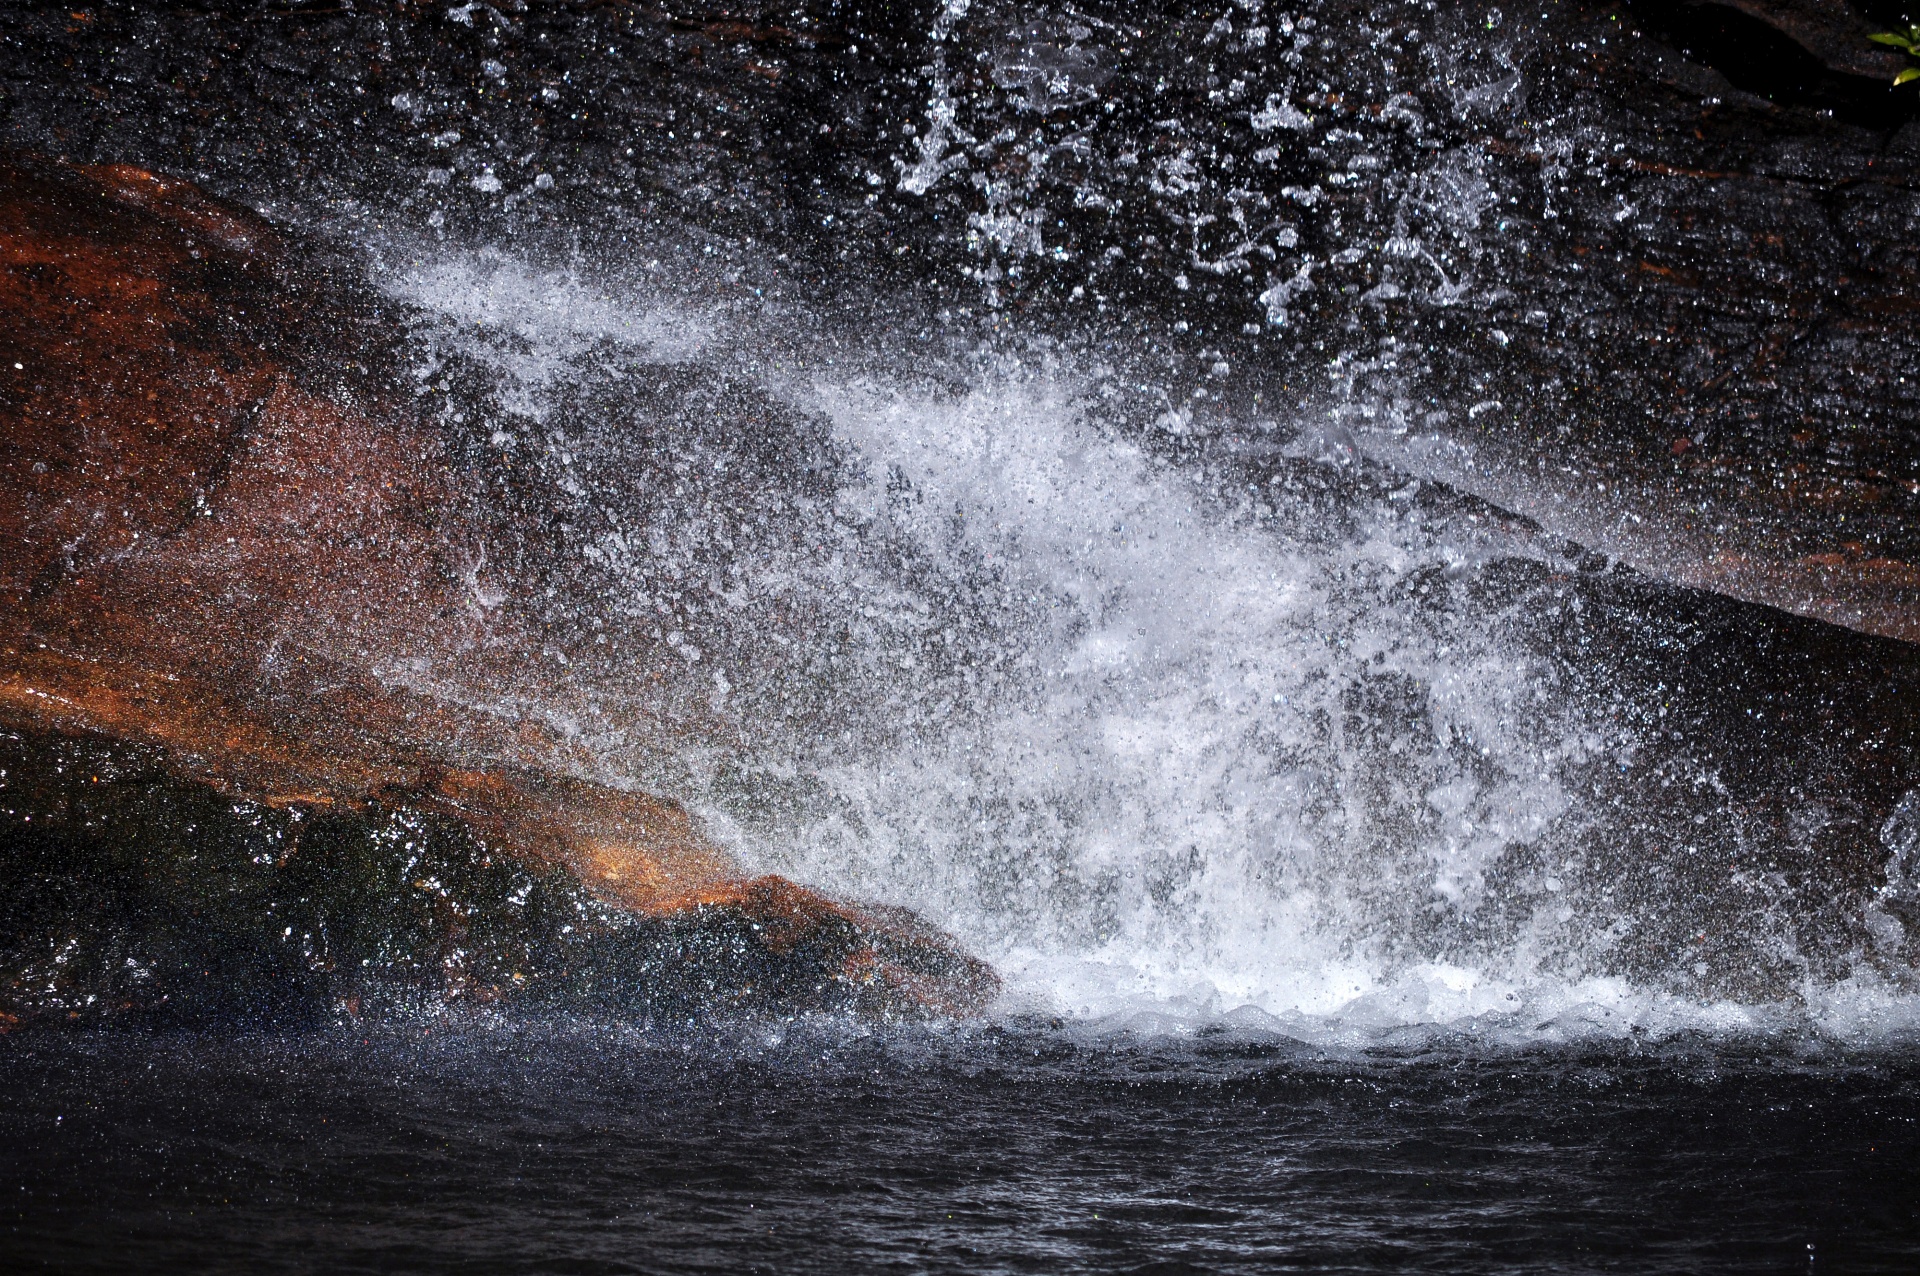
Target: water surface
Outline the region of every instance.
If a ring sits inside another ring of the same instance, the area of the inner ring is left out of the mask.
[[[1505,1049],[1440,1038],[1344,1052],[1226,1028],[1175,1038],[1019,1024],[946,1031],[871,1031],[824,1023],[705,1031],[438,1024],[300,1037],[40,1037],[7,1041],[0,1070],[10,1101],[0,1117],[6,1241],[14,1270],[477,1271],[1356,1271],[1565,1272],[1910,1271],[1920,1254],[1920,1134],[1911,1097],[1920,1072],[1907,1054],[1848,1054],[1804,1040],[1620,1042]]]

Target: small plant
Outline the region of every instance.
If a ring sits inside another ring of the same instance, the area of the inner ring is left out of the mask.
[[[1897,32],[1884,32],[1871,35],[1870,40],[1900,49],[1910,57],[1920,59],[1920,24],[1912,24],[1905,33]],[[1920,66],[1909,66],[1901,71],[1892,82],[1897,86],[1920,79]]]

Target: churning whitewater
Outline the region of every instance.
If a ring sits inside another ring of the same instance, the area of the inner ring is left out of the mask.
[[[1905,935],[1876,899],[1857,900],[1868,925],[1810,953],[1793,883],[1751,867],[1770,835],[1729,793],[1712,755],[1661,730],[1670,689],[1656,671],[1604,653],[1686,628],[1665,594],[1492,509],[1370,463],[1311,402],[1224,407],[1209,385],[1142,384],[1121,352],[1039,342],[891,349],[834,335],[809,316],[660,286],[660,272],[550,268],[502,254],[394,250],[377,273],[414,315],[415,380],[453,426],[567,494],[562,553],[667,661],[615,661],[564,701],[523,685],[503,712],[540,714],[587,747],[601,780],[676,794],[749,863],[842,895],[910,906],[947,927],[1009,978],[1004,1010],[1155,1031],[1221,1020],[1307,1039],[1363,1041],[1414,1028],[1526,1039],[1815,1024],[1849,1038],[1903,1031],[1915,1003],[1877,952]],[[638,708],[701,743],[667,757],[621,727]],[[476,608],[498,606],[533,573],[485,573],[470,578]],[[381,676],[442,695],[463,694],[418,663]]]

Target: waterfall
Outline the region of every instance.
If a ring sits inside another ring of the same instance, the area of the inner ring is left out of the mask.
[[[581,676],[568,710],[608,776],[680,796],[746,861],[839,895],[910,906],[948,928],[1009,978],[1008,1009],[1094,1021],[1251,1016],[1307,1034],[1487,1023],[1574,1032],[1757,1026],[1808,1013],[1875,1017],[1906,1003],[1886,958],[1905,942],[1900,922],[1810,940],[1806,919],[1867,898],[1844,883],[1817,890],[1756,867],[1838,818],[1814,799],[1794,802],[1783,827],[1756,812],[1718,741],[1667,730],[1671,671],[1647,655],[1695,642],[1719,605],[1619,573],[1491,508],[1364,461],[1311,400],[1234,406],[1206,385],[1129,382],[1128,353],[1017,340],[940,347],[844,333],[791,307],[702,299],[700,281],[451,250],[391,252],[380,277],[413,316],[417,379],[451,427],[544,476],[576,582],[555,606],[573,626],[617,617],[637,654]],[[670,688],[665,740],[626,728],[637,683]],[[562,713],[549,689],[520,687],[515,711]]]

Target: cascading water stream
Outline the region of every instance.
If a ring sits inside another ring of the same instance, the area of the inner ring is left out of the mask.
[[[1664,738],[1668,685],[1613,650],[1669,646],[1694,627],[1653,587],[1579,567],[1559,546],[1494,511],[1362,463],[1306,419],[1233,421],[1240,461],[1203,464],[1162,445],[1186,424],[1172,409],[1133,423],[1104,409],[1122,378],[1092,355],[1034,347],[947,360],[793,337],[794,315],[663,299],[660,289],[492,256],[394,254],[387,289],[414,309],[422,392],[466,384],[443,408],[450,422],[547,476],[573,532],[562,555],[591,565],[595,603],[673,656],[612,664],[589,678],[591,711],[557,707],[539,686],[515,687],[513,711],[567,717],[612,778],[680,795],[746,860],[839,894],[909,905],[951,929],[1010,978],[1008,1008],[1092,1020],[1202,1022],[1231,1011],[1308,1036],[1464,1024],[1534,1035],[1764,1024],[1805,1015],[1900,1024],[1906,1000],[1860,931],[1810,942],[1796,914],[1834,901],[1751,865],[1786,839],[1726,785],[1713,740]],[[705,744],[670,757],[618,728],[638,686],[662,687]],[[745,440],[781,459],[742,474]]]
[[[394,642],[362,672],[503,726],[531,720],[553,767],[614,787],[681,798],[744,861],[839,894],[921,909],[1010,977],[1010,1005],[1092,1019],[1140,1009],[1437,1022],[1593,1002],[1615,1017],[1794,1013],[1881,980],[1892,1008],[1912,982],[1914,910],[1897,810],[1911,781],[1905,657],[1613,569],[1610,554],[1663,576],[1892,634],[1901,620],[1902,454],[1837,440],[1817,477],[1791,424],[1835,400],[1812,373],[1798,407],[1747,411],[1725,387],[1834,332],[1684,330],[1664,292],[1743,253],[1759,290],[1782,244],[1711,208],[1669,217],[1667,181],[1726,181],[1728,138],[1670,127],[1695,76],[1616,13],[1520,18],[1496,7],[1237,1],[1202,20],[1116,3],[1030,11],[959,1],[875,19],[801,13],[745,21],[477,7],[359,23],[302,120],[346,110],[379,140],[351,161],[307,151],[311,182],[264,174],[249,116],[193,123],[251,200],[338,243],[406,313],[411,383],[470,487],[472,542],[451,546],[462,627]],[[1613,99],[1561,71],[1578,51],[1639,94]],[[1851,213],[1838,193],[1794,235],[1832,238]],[[372,658],[321,624],[314,650],[359,667]],[[1773,299],[1784,314],[1827,286],[1809,275]],[[256,34],[280,57],[307,38],[272,26]],[[1740,253],[1707,252],[1686,227],[1709,225]],[[1793,166],[1771,150],[1754,180]]]

